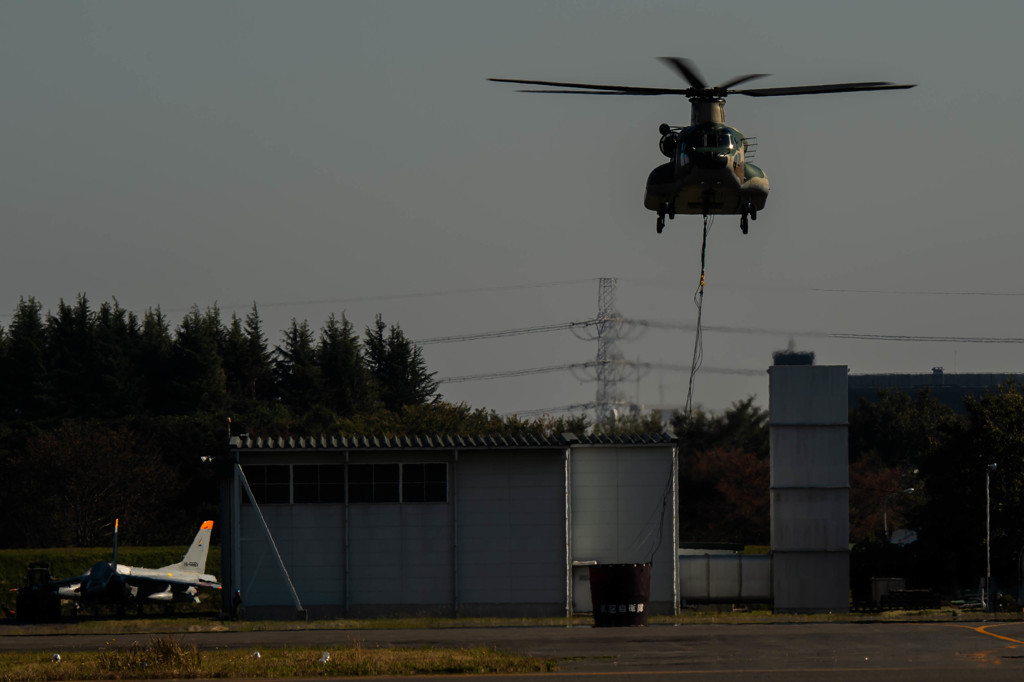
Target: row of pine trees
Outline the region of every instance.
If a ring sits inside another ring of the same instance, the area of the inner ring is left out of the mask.
[[[428,371],[420,348],[411,342],[397,325],[388,326],[379,315],[360,335],[347,317],[331,315],[317,334],[307,322],[293,319],[277,345],[270,342],[255,304],[243,320],[234,314],[226,324],[216,306],[201,310],[195,305],[174,328],[159,308],[147,310],[141,318],[112,301],[93,308],[84,294],[72,304],[61,301],[54,312],[45,313],[36,298],[20,299],[7,329],[0,329],[0,421],[232,413],[250,414],[273,409],[297,417],[321,410],[342,418],[382,409],[397,412],[404,406],[429,404],[439,399],[438,383]]]
[[[113,518],[125,520],[125,543],[177,544],[194,532],[197,521],[217,517],[219,498],[218,466],[206,464],[228,453],[229,435],[275,436],[300,435],[538,434],[581,433],[588,427],[583,415],[526,421],[481,408],[443,402],[420,350],[396,325],[387,325],[379,315],[360,334],[347,317],[331,315],[319,330],[293,319],[276,344],[269,340],[256,306],[243,318],[234,315],[225,323],[218,308],[193,308],[174,326],[158,307],[138,316],[112,300],[94,308],[82,294],[71,304],[61,301],[55,310],[46,312],[36,298],[21,298],[7,327],[0,329],[0,480],[3,484],[6,519],[0,526],[0,548],[104,544]]]

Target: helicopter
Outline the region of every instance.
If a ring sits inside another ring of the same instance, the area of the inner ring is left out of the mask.
[[[862,82],[786,87],[732,89],[736,86],[769,74],[749,74],[730,79],[716,86],[709,86],[690,59],[661,56],[661,60],[689,83],[689,88],[661,88],[498,78],[489,81],[545,87],[519,91],[534,93],[649,96],[660,95],[683,95],[691,102],[691,117],[689,126],[672,126],[663,122],[659,127],[659,149],[670,161],[655,168],[648,176],[643,206],[657,213],[656,229],[659,234],[663,231],[666,217],[673,220],[677,214],[703,215],[706,227],[709,215],[739,215],[742,234],[748,234],[749,220],[756,220],[759,211],[764,208],[769,190],[768,178],[763,170],[749,161],[756,148],[756,140],[725,124],[725,98],[730,95],[765,97],[901,89],[913,88],[915,84],[896,84],[888,82]]]

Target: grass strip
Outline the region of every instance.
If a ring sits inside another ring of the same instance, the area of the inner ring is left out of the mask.
[[[223,621],[211,612],[201,616],[180,613],[169,617],[84,617],[78,620],[44,624],[22,624],[9,620],[0,620],[0,637],[34,634],[81,634],[128,635],[239,631],[250,632],[289,630],[365,630],[530,627],[593,626],[593,617],[589,615],[570,618],[469,618],[401,617],[369,619],[347,619],[260,621]],[[651,625],[804,623],[846,622],[952,622],[976,620],[1020,620],[1021,611],[987,613],[950,607],[928,610],[806,614],[776,614],[766,607],[739,611],[706,607],[699,609],[685,609],[677,616],[653,615],[648,618]]]
[[[555,661],[508,653],[489,648],[448,649],[428,648],[415,649],[365,648],[355,641],[344,647],[323,648],[260,648],[258,652],[235,649],[200,650],[193,644],[183,643],[173,636],[154,637],[148,644],[108,645],[99,651],[75,651],[61,654],[58,662],[51,653],[36,652],[0,653],[0,682],[239,678],[340,677],[345,676],[398,676],[430,674],[533,673],[555,670]]]

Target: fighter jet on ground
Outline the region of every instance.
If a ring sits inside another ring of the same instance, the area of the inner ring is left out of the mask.
[[[156,569],[119,565],[117,561],[117,541],[119,520],[115,520],[112,562],[98,561],[85,573],[77,577],[49,582],[48,588],[55,589],[61,598],[76,600],[80,605],[113,604],[123,608],[127,604],[143,605],[150,602],[163,603],[169,608],[176,602],[199,602],[198,590],[202,588],[220,590],[221,586],[215,576],[204,573],[213,523],[210,519],[203,523],[188,550],[180,562]]]

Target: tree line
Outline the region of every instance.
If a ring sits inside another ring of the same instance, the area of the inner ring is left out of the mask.
[[[215,518],[219,497],[215,472],[200,459],[223,455],[229,432],[256,435],[551,435],[567,432],[625,433],[673,431],[679,439],[680,541],[768,544],[770,540],[769,415],[749,397],[716,414],[699,409],[664,420],[659,413],[629,415],[594,424],[583,415],[528,420],[444,401],[417,345],[379,316],[359,334],[347,317],[331,315],[317,332],[306,322],[292,321],[277,344],[270,344],[256,308],[225,323],[216,307],[189,310],[174,328],[157,307],[138,317],[112,300],[94,309],[84,295],[46,315],[35,298],[21,299],[7,328],[0,328],[0,486],[4,499],[4,523],[0,525],[0,547],[105,545],[113,517],[121,517],[125,543],[180,544],[190,539],[201,519]],[[1013,381],[992,392],[965,400],[966,413],[958,414],[927,393],[882,392],[879,400],[850,407],[850,517],[855,589],[873,575],[907,576],[911,587],[930,587],[948,594],[976,584],[985,563],[985,474],[990,464],[992,566],[999,585],[1017,584],[1024,539],[1024,395]],[[889,542],[892,529],[915,530],[918,540],[901,548]]]
[[[1012,379],[994,390],[964,398],[964,409],[959,412],[935,398],[926,388],[912,394],[893,389],[881,391],[877,400],[851,406],[849,413],[849,450],[851,578],[855,599],[869,599],[871,577],[903,577],[909,589],[932,589],[950,598],[978,588],[990,554],[995,587],[1011,601],[1024,586],[1024,463],[1024,391]],[[675,415],[671,423],[680,443],[680,540],[768,545],[770,538],[769,426],[767,414],[747,400],[736,403],[722,414]],[[986,538],[986,510],[990,514],[991,536]],[[898,545],[900,530],[909,543]]]
[[[216,305],[203,311],[194,306],[173,329],[159,308],[147,310],[141,318],[112,301],[93,309],[83,294],[72,305],[61,300],[54,313],[43,314],[41,304],[33,298],[20,299],[8,328],[0,331],[0,421],[64,418],[93,418],[230,413],[253,419],[288,421],[345,417],[381,410],[396,411],[407,405],[424,405],[439,400],[438,383],[427,369],[422,354],[397,325],[388,326],[379,315],[361,337],[343,313],[339,318],[332,314],[317,334],[307,322],[293,319],[277,345],[270,345],[256,306],[242,320],[234,314],[226,325]]]
[[[532,434],[543,435],[586,430],[584,416],[527,420],[496,415],[495,411],[444,402],[420,350],[396,324],[389,325],[379,316],[360,334],[344,314],[330,316],[317,332],[305,321],[292,320],[277,344],[271,344],[255,304],[247,315],[224,322],[218,308],[191,308],[175,327],[157,307],[139,316],[111,300],[94,308],[83,294],[70,304],[63,301],[50,313],[34,298],[21,298],[6,329],[0,327],[0,484],[4,499],[4,523],[0,524],[0,547],[105,545],[113,518],[124,518],[122,537],[126,543],[178,544],[190,538],[200,520],[215,518],[219,494],[214,470],[200,461],[224,454],[229,434],[277,436],[299,435]]]
[[[996,389],[964,398],[964,413],[957,413],[925,390],[912,394],[894,390],[883,392],[878,401],[857,406],[850,416],[851,517],[861,519],[853,566],[874,567],[874,576],[892,575],[908,578],[908,588],[930,588],[951,596],[965,589],[977,589],[986,568],[986,555],[990,552],[995,586],[1012,600],[1021,584],[1024,552],[1024,435],[1024,393],[1012,379]],[[892,531],[902,528],[914,531],[918,539],[902,547],[890,543]],[[986,509],[991,513],[991,543],[986,545]],[[989,496],[985,493],[987,472],[989,480]]]

